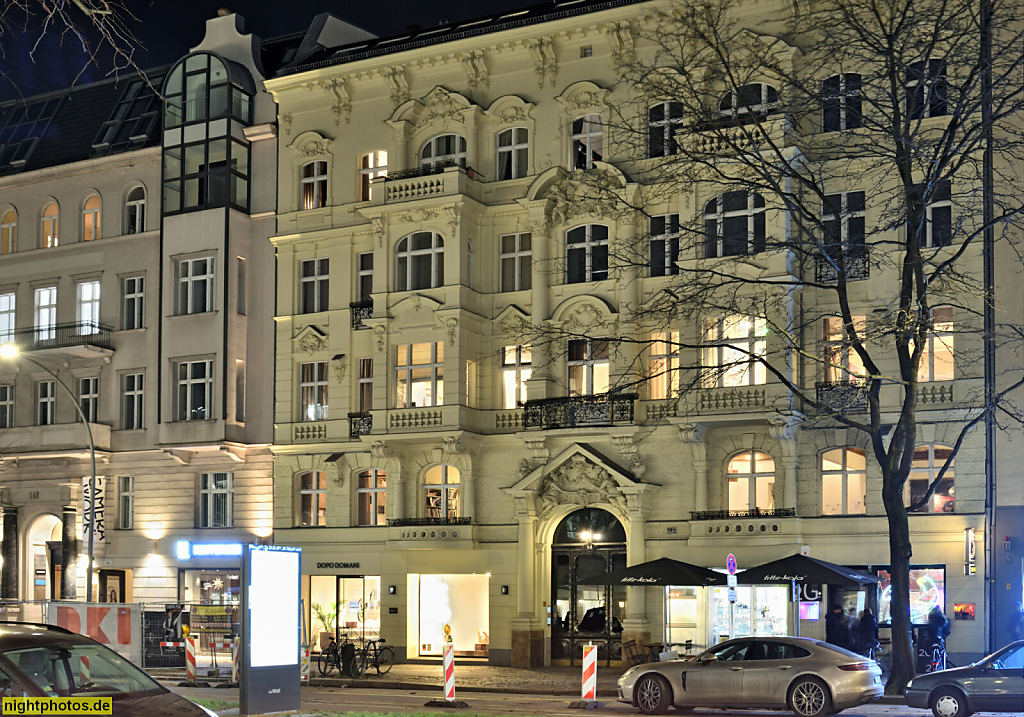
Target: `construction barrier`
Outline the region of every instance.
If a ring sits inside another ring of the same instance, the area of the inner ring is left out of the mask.
[[[300,683],[308,683],[310,675],[310,650],[305,647],[302,651],[302,657],[300,677]]]
[[[186,661],[187,681],[192,682],[196,682],[196,668],[195,645],[194,638],[190,637],[185,638],[186,648]]]
[[[582,692],[581,696],[582,700],[592,702],[596,700],[597,671],[597,646],[591,645],[585,645],[583,649],[582,688]]]
[[[444,687],[445,691],[445,700],[450,701],[455,701],[454,660],[454,652],[453,645],[450,641],[443,646]]]
[[[239,679],[239,664],[240,642],[240,637],[233,640],[232,651],[232,674],[231,681],[234,683],[238,683]]]

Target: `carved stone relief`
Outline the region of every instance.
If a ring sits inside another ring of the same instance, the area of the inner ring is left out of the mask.
[[[608,23],[606,29],[613,67],[616,73],[621,73],[622,68],[632,62],[634,55],[634,46],[631,26],[629,20],[623,20],[618,22]]]
[[[538,83],[538,87],[543,88],[545,77],[549,79],[551,88],[555,86],[557,74],[557,60],[554,49],[552,36],[543,37],[530,39],[527,44],[534,66],[534,70]]]
[[[385,346],[385,327],[381,325],[373,326],[373,331],[376,338],[377,348],[378,352],[383,353]]]
[[[321,80],[319,83],[327,92],[332,111],[335,116],[335,122],[336,126],[340,126],[340,122],[343,117],[348,124],[351,117],[352,104],[350,96],[348,92],[344,78],[333,78],[326,80]]]
[[[416,122],[417,126],[421,127],[438,120],[448,119],[461,123],[465,121],[462,113],[462,109],[449,92],[441,88],[436,88],[423,99],[424,107]]]
[[[545,477],[539,493],[541,508],[540,517],[543,518],[558,506],[564,504],[586,506],[602,503],[613,505],[624,513],[627,509],[626,500],[609,472],[596,464],[584,455],[576,454]]]

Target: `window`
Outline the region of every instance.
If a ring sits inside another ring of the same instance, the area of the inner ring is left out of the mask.
[[[845,383],[861,381],[865,373],[862,361],[851,345],[853,332],[862,340],[865,334],[865,316],[853,316],[853,331],[849,327],[844,325],[841,317],[827,317],[823,319],[823,345],[824,379],[825,383]]]
[[[315,421],[326,420],[328,416],[328,397],[327,362],[310,362],[300,364],[299,370],[300,376],[300,421]]]
[[[55,388],[56,384],[54,380],[36,382],[36,392],[37,404],[36,423],[41,426],[54,424],[55,420]]]
[[[528,132],[526,128],[511,128],[499,132],[497,139],[497,181],[526,177],[528,173]]]
[[[0,294],[0,344],[12,342],[14,340],[16,324],[16,294],[12,292]]]
[[[231,206],[244,212],[248,211],[249,146],[238,139],[221,136],[182,145],[166,146],[164,150],[164,212],[170,214],[220,207]]]
[[[396,347],[397,353],[396,367],[397,381],[396,408],[405,408],[443,405],[443,376],[444,342],[401,344]]]
[[[40,244],[41,248],[52,248],[58,246],[59,240],[58,229],[59,231],[59,209],[56,202],[49,202],[44,208],[41,215],[41,225]]]
[[[530,290],[532,286],[531,263],[531,249],[532,235],[527,233],[500,235],[500,291],[504,292],[513,291]]]
[[[357,476],[357,525],[364,526],[383,526],[387,525],[386,502],[386,489],[387,477],[384,471],[376,469],[370,469],[360,472]]]
[[[240,359],[236,359],[235,364],[235,421],[241,423],[245,423],[246,407],[246,362]]]
[[[567,251],[566,267],[567,275],[567,283],[578,283],[602,280],[608,278],[608,227],[600,224],[588,224],[569,230],[566,235]]]
[[[0,428],[11,428],[14,424],[14,390],[15,388],[13,384],[0,384]]]
[[[363,301],[370,300],[372,295],[373,287],[374,254],[371,252],[357,254],[357,278],[356,283],[357,297],[357,301]]]
[[[81,335],[95,334],[99,332],[100,290],[100,282],[96,280],[77,282],[77,312],[78,330]]]
[[[84,201],[82,212],[82,241],[91,241],[100,238],[101,220],[101,201],[98,194],[92,194]]]
[[[144,276],[122,278],[122,330],[132,330],[142,328],[144,324]]]
[[[821,460],[822,499],[822,515],[832,515],[865,514],[866,486],[866,457],[864,451],[854,448],[839,448],[823,452]]]
[[[928,334],[918,371],[918,382],[947,381],[953,380],[954,354],[953,309],[948,307],[937,307],[932,310],[931,328]]]
[[[609,389],[609,345],[606,340],[594,339],[572,339],[568,343],[567,373],[569,396],[595,395],[607,393]]]
[[[387,152],[382,150],[377,150],[362,155],[359,159],[359,201],[371,201],[373,194],[373,180],[380,177],[386,177],[388,157]]]
[[[736,119],[742,122],[765,116],[778,106],[778,91],[774,86],[762,83],[751,83],[732,90],[724,95],[719,104],[719,111],[721,116]]]
[[[676,264],[679,257],[679,214],[668,214],[649,218],[649,239],[650,243],[649,262],[649,272],[652,277],[659,276],[678,275],[679,269]]]
[[[233,473],[216,472],[200,474],[200,489],[199,528],[220,528],[233,526]]]
[[[439,234],[432,232],[418,232],[400,240],[396,247],[396,291],[402,291],[435,288],[444,284],[444,240]]]
[[[320,312],[328,310],[329,288],[329,260],[325,258],[305,260],[300,263],[300,300],[299,313],[303,314]]]
[[[704,387],[733,387],[766,384],[767,375],[763,362],[766,352],[767,323],[765,319],[732,315],[719,318],[712,318],[705,321],[703,361],[705,370]]]
[[[865,193],[860,191],[826,195],[823,207],[822,220],[825,232],[825,244],[829,247],[843,246],[848,249],[859,247],[863,249],[865,238]]]
[[[0,254],[8,254],[16,251],[17,221],[17,216],[15,210],[9,209],[0,216]]]
[[[57,299],[57,289],[55,286],[35,288],[35,332],[37,341],[51,340],[55,338]]]
[[[98,418],[99,385],[98,381],[98,377],[79,378],[79,404],[86,421],[90,423],[96,423]]]
[[[935,444],[919,445],[915,449],[907,485],[909,495],[908,506],[922,500],[929,486],[936,478],[940,469],[952,454],[952,448]],[[914,512],[933,513],[955,513],[954,494],[954,466],[951,459],[949,467],[927,503]]]
[[[301,165],[301,209],[306,210],[325,207],[327,203],[327,161],[317,160]]]
[[[679,340],[679,331],[657,331],[650,335],[650,347],[649,380],[648,387],[650,399],[655,400],[676,398],[680,395],[680,361],[678,352]]]
[[[429,468],[424,475],[424,494],[425,500],[424,507],[425,517],[444,520],[449,519],[456,519],[460,517],[459,489],[460,479],[460,472],[454,467],[443,463]]]
[[[247,312],[247,260],[242,257],[236,257],[236,313],[244,316]]]
[[[124,235],[143,233],[146,229],[146,198],[145,189],[140,186],[132,189],[128,194],[125,203]]]
[[[596,114],[590,114],[574,119],[571,123],[570,146],[570,170],[595,168],[594,162],[603,160],[603,136],[601,115]]]
[[[752,509],[767,511],[775,509],[774,489],[775,485],[775,461],[767,454],[754,450],[741,453],[733,457],[727,464],[727,510],[732,511],[748,511]]]
[[[177,261],[178,290],[177,299],[177,314],[183,314],[204,313],[213,310],[214,261],[212,257],[195,258]]]
[[[845,73],[831,76],[825,79],[822,84],[822,127],[825,132],[829,132],[855,129],[862,126],[861,75],[854,73]]]
[[[326,525],[325,515],[326,511],[326,473],[317,471],[311,471],[299,475],[299,526],[322,526]]]
[[[931,187],[924,185],[916,185],[913,189],[911,195],[911,201],[917,203],[926,202],[923,215],[924,227],[910,228],[911,236],[915,234],[919,237],[918,241],[920,246],[932,248],[936,248],[950,245],[952,241],[952,218],[951,185],[950,180],[939,180]]]
[[[373,362],[372,358],[360,358],[358,365],[357,392],[357,411],[362,414],[368,413],[372,409],[373,399]]]
[[[707,203],[705,208],[704,227],[705,238],[704,257],[709,258],[754,254],[765,250],[766,244],[765,204],[762,196],[756,192],[740,191],[732,191],[721,195]]]
[[[122,400],[121,429],[126,430],[135,430],[143,428],[143,407],[144,373],[124,373],[122,377]]]
[[[213,386],[213,360],[181,361],[176,365],[177,400],[176,421],[205,420],[213,418],[212,406]]]
[[[947,115],[948,110],[947,101],[947,85],[945,61],[936,59],[912,63],[908,65],[906,73],[906,111],[911,119],[922,119]]]
[[[143,147],[159,131],[162,99],[159,95],[159,89],[163,83],[164,72],[147,73],[147,77],[133,80],[127,83],[117,103],[99,130],[93,142],[91,156],[95,157]]]
[[[526,383],[532,376],[532,348],[528,346],[506,346],[502,348],[501,361],[502,389],[502,409],[513,409],[527,400],[527,387]]]
[[[647,157],[652,158],[670,156],[678,154],[678,147],[675,135],[683,120],[683,108],[681,102],[667,101],[652,105],[648,110],[648,150]]]
[[[119,476],[117,480],[118,482],[118,529],[127,530],[133,529],[134,525],[134,476]]]
[[[455,166],[466,167],[466,153],[467,143],[463,137],[453,134],[448,134],[435,137],[427,142],[423,147],[420,154],[420,167],[434,171],[438,171],[449,166]]]

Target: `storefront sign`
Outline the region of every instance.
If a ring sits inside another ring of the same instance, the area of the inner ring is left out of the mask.
[[[972,526],[964,529],[965,538],[964,551],[964,561],[965,565],[964,570],[964,575],[972,575],[976,574],[976,553],[975,530]]]
[[[360,569],[360,563],[358,562],[317,562],[317,569]]]
[[[820,602],[822,599],[821,585],[801,584],[798,587],[799,595],[798,600],[802,602]]]
[[[176,545],[176,555],[179,560],[187,560],[191,558],[214,557],[241,557],[243,544],[239,543],[191,543],[187,541],[178,541]]]
[[[82,477],[83,522],[82,533],[84,542],[88,545],[90,524],[93,528],[94,543],[102,542],[105,538],[104,510],[105,496],[104,479],[101,477]],[[92,495],[90,484],[94,481],[95,488],[95,496]]]

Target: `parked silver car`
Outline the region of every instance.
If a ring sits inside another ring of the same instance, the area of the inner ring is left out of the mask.
[[[1024,712],[1024,639],[1010,644],[970,666],[940,671],[915,677],[907,686],[905,696],[908,706],[931,709],[935,717],[965,717],[975,711]]]
[[[632,704],[645,714],[664,714],[671,705],[680,710],[699,707],[730,708],[788,708],[801,717],[817,717],[877,700],[883,695],[884,687],[878,665],[865,657],[827,643],[807,638],[789,637],[746,637],[726,641],[690,659],[638,665],[627,670],[618,680],[619,700]]]

